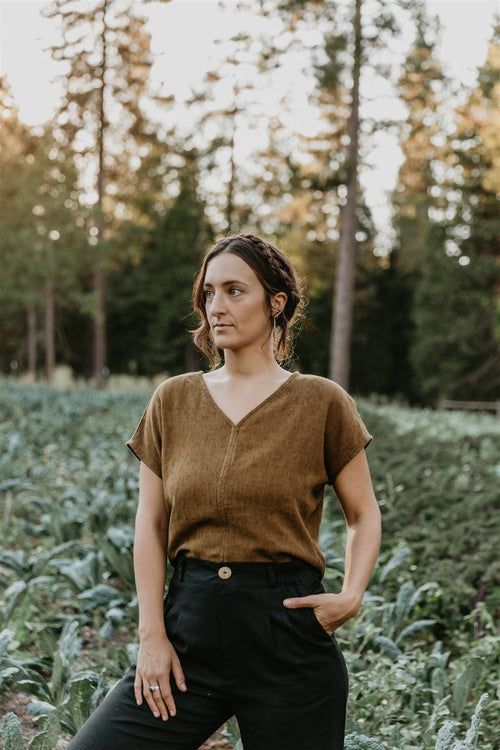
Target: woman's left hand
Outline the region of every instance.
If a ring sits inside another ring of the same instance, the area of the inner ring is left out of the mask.
[[[316,617],[323,628],[330,635],[340,626],[359,612],[361,602],[358,597],[353,595],[346,591],[339,594],[326,593],[285,599],[283,603],[286,608],[294,609],[308,607],[313,609]]]

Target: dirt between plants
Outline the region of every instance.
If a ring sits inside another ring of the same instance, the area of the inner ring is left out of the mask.
[[[24,739],[27,746],[33,737],[42,731],[38,724],[28,712],[27,708],[33,696],[23,692],[11,692],[0,701],[0,720],[7,713],[12,712],[16,714],[21,724]],[[218,730],[206,743],[204,743],[198,750],[230,750],[230,746]],[[70,735],[66,733],[62,733],[60,737],[55,750],[65,750],[71,739]],[[0,748],[4,747],[0,737]]]

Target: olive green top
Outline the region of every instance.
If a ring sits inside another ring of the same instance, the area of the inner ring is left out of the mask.
[[[333,484],[338,474],[355,455],[367,446],[371,439],[350,396],[337,384],[321,377],[294,373],[275,391],[235,425],[216,404],[200,372],[171,377],[156,389],[128,446],[162,480],[168,521],[167,553],[171,561],[181,552],[188,556],[219,562],[256,561],[284,561],[297,557],[324,571],[324,560],[318,542],[325,484]]]

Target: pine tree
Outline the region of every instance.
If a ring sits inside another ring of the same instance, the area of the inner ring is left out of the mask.
[[[412,399],[419,395],[410,360],[410,353],[415,344],[415,299],[416,289],[433,252],[443,253],[442,245],[436,248],[436,235],[432,217],[443,202],[437,174],[440,163],[442,173],[449,156],[444,131],[442,107],[446,82],[436,50],[439,27],[427,16],[424,7],[417,5],[415,12],[415,38],[406,57],[398,83],[399,94],[407,109],[407,116],[400,128],[400,145],[404,157],[392,196],[394,215],[395,242],[388,261],[379,274],[376,294],[385,323],[387,338],[385,342],[387,369],[387,387]]]
[[[59,19],[62,41],[51,49],[54,58],[66,63],[67,69],[63,77],[66,84],[65,94],[59,112],[57,134],[62,148],[72,155],[81,175],[81,189],[93,212],[94,232],[91,236],[95,251],[92,286],[94,299],[93,377],[98,388],[103,385],[106,368],[106,275],[112,249],[113,235],[117,220],[127,212],[127,200],[134,185],[134,173],[144,156],[156,141],[155,127],[144,114],[141,101],[149,96],[148,81],[151,64],[150,37],[145,28],[145,18],[137,11],[137,4],[129,0],[93,0],[84,6],[75,0],[54,0],[45,13],[48,17]]]
[[[78,295],[78,275],[86,259],[76,221],[84,221],[83,213],[77,199],[75,170],[55,146],[49,127],[36,135],[16,120],[17,114],[13,108],[9,109],[11,98],[8,94],[1,100],[0,157],[2,169],[2,203],[5,213],[2,223],[3,297],[9,308],[11,317],[22,312],[26,317],[27,343],[24,351],[17,343],[18,350],[22,360],[26,359],[28,372],[33,380],[37,375],[37,321],[44,316],[44,336],[45,368],[47,380],[51,381],[56,359],[56,307],[69,304]]]
[[[266,212],[261,210],[259,187],[266,172],[265,164],[253,155],[247,141],[253,140],[257,130],[263,131],[276,115],[267,111],[259,101],[261,91],[272,86],[280,54],[276,47],[277,37],[275,24],[271,25],[271,19],[276,20],[276,3],[260,0],[221,0],[220,6],[236,13],[237,29],[230,38],[220,38],[216,40],[218,51],[217,61],[206,73],[203,81],[195,87],[189,104],[190,132],[186,134],[186,145],[195,148],[199,154],[201,171],[205,176],[200,182],[200,194],[206,205],[212,224],[217,232],[229,233],[250,229],[256,230],[261,220],[265,220]],[[250,19],[254,28],[249,35],[247,25]],[[261,21],[260,27],[255,29],[256,21]]]
[[[358,158],[360,119],[360,80],[362,59],[362,22],[361,18],[362,0],[355,0],[353,20],[354,40],[354,47],[352,65],[352,85],[351,108],[348,125],[348,134],[349,142],[347,156],[347,190],[346,201],[343,211],[340,235],[332,317],[329,376],[345,388],[349,388],[351,336],[352,332],[357,221],[356,212],[358,196]]]
[[[392,197],[394,209],[394,226],[397,238],[394,250],[398,257],[398,264],[403,271],[418,275],[421,268],[429,231],[432,224],[430,213],[438,206],[437,196],[439,192],[435,171],[437,162],[446,160],[443,116],[441,111],[446,83],[440,63],[436,56],[437,34],[439,30],[422,8],[418,8],[415,20],[416,36],[404,63],[403,70],[398,82],[399,93],[407,109],[407,117],[400,130],[400,145],[403,152],[404,160],[399,170],[397,184]]]
[[[33,159],[34,140],[29,130],[19,119],[19,112],[15,105],[11,89],[6,77],[0,77],[0,169],[2,176],[0,183],[0,201],[2,230],[0,234],[0,245],[2,261],[2,273],[0,277],[0,302],[2,311],[1,350],[4,356],[2,368],[7,369],[11,363],[15,368],[26,356],[29,374],[32,379],[36,378],[37,360],[36,321],[37,312],[34,299],[23,294],[24,286],[21,280],[25,278],[24,272],[30,273],[32,268],[28,257],[22,257],[21,249],[26,231],[26,207],[22,201],[24,177],[26,167]],[[20,342],[24,340],[24,318],[28,323],[25,350]]]
[[[500,217],[498,209],[498,185],[496,181],[500,124],[498,117],[500,60],[500,27],[496,27],[490,44],[486,63],[479,72],[477,86],[471,93],[465,105],[457,109],[457,128],[450,138],[450,147],[453,153],[453,177],[445,185],[446,209],[436,216],[440,219],[435,231],[441,235],[434,252],[426,263],[422,280],[417,290],[416,321],[416,340],[412,355],[425,398],[496,399],[500,391],[500,337],[498,327],[500,276]]]
[[[143,196],[142,212],[123,226],[120,239],[129,249],[129,259],[116,265],[116,271],[110,274],[110,303],[109,316],[110,340],[110,362],[114,369],[141,375],[174,374],[199,368],[199,358],[190,340],[189,329],[193,327],[190,303],[194,278],[208,243],[212,238],[210,227],[206,220],[203,204],[198,197],[198,155],[194,150],[181,152],[180,147],[177,151],[177,169],[178,193],[161,215],[156,215],[154,195],[150,194],[148,207]]]
[[[331,133],[335,134],[330,145],[330,161],[340,163],[337,178],[341,176],[338,192],[342,211],[338,228],[339,236],[336,264],[334,302],[332,309],[329,376],[341,383],[344,387],[349,387],[353,310],[355,296],[354,285],[359,244],[365,241],[367,224],[362,228],[359,223],[364,210],[364,203],[359,183],[359,171],[363,164],[362,155],[371,131],[382,124],[360,119],[364,100],[365,74],[383,76],[387,81],[393,73],[391,66],[383,61],[385,47],[398,32],[397,15],[404,14],[416,0],[390,5],[381,0],[354,0],[347,4],[330,4],[316,0],[289,0],[281,6],[298,27],[313,29],[323,34],[324,41],[317,51],[316,74],[326,116],[330,115],[332,122]],[[340,108],[331,105],[341,102]]]

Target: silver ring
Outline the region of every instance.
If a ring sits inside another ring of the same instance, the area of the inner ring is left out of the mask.
[[[161,688],[157,685],[153,685],[149,687],[150,691],[153,692],[158,690]]]

